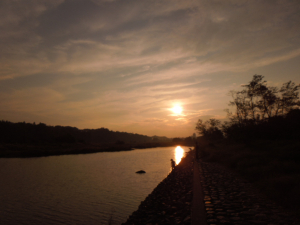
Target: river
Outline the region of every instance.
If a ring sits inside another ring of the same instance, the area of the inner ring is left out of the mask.
[[[36,158],[0,158],[0,224],[12,225],[17,224],[29,225],[38,224],[105,224],[112,218],[113,224],[119,224],[125,222],[127,218],[152,191],[170,172],[170,159],[172,158],[178,163],[183,155],[188,151],[188,147],[158,147],[160,148],[138,149],[132,151],[106,152],[90,154],[53,156]],[[139,170],[145,170],[146,174],[135,174]]]

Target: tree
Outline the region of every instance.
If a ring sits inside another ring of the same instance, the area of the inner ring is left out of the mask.
[[[300,86],[300,85],[295,85],[295,83],[291,81],[288,81],[290,82],[284,83],[279,91],[282,95],[280,103],[280,110],[282,115],[289,112],[292,109],[296,108],[300,106],[299,96],[299,92],[296,92],[299,90]]]
[[[261,75],[254,75],[252,81],[248,82],[250,83],[246,85],[243,85],[241,86],[246,88],[240,92],[244,94],[246,100],[245,101],[246,105],[244,105],[244,106],[248,112],[247,111],[247,115],[250,115],[250,118],[254,120],[257,118],[256,114],[258,108],[259,110],[257,98],[264,95],[268,90],[267,86],[266,85],[266,81],[263,80],[264,77]]]
[[[195,128],[198,132],[201,135],[210,140],[214,140],[221,139],[223,138],[223,134],[221,130],[220,129],[221,124],[220,120],[214,119],[208,119],[210,120],[203,122],[200,118],[196,124],[196,128]]]
[[[249,140],[255,137],[277,138],[281,135],[283,137],[285,132],[288,133],[288,126],[285,124],[288,120],[283,119],[291,112],[299,108],[300,104],[298,91],[300,86],[291,81],[284,83],[280,89],[276,87],[268,86],[262,75],[254,75],[251,81],[247,85],[242,85],[243,89],[240,91],[229,91],[233,99],[228,105],[236,107],[234,112],[227,110],[229,121],[226,121],[222,126],[222,130],[226,137],[226,138],[230,138],[242,140]]]
[[[245,121],[251,120],[255,122],[276,116],[280,114],[283,115],[287,113],[291,110],[300,106],[299,100],[299,95],[298,91],[300,86],[291,81],[284,83],[280,90],[276,87],[267,86],[267,82],[263,80],[264,76],[260,75],[254,75],[251,81],[247,84],[241,86],[245,88],[240,91],[230,91],[230,94],[234,100],[229,103],[230,106],[235,106],[235,114],[230,114],[231,118],[233,118],[240,123],[245,123]]]

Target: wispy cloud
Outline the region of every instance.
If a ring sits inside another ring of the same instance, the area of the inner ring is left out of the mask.
[[[230,90],[251,79],[252,73],[266,72],[267,78],[275,83],[280,79],[281,74],[268,70],[269,66],[289,63],[289,68],[296,68],[284,78],[299,82],[298,66],[293,60],[300,56],[299,5],[297,1],[248,1],[234,0],[230,1],[206,0],[197,1],[189,0],[146,1],[132,0],[125,1],[115,0],[67,0],[15,1],[3,0],[0,4],[0,93],[0,117],[14,121],[26,120],[30,122],[39,119],[46,123],[77,126],[83,128],[93,128],[105,126],[109,128],[148,134],[164,134],[177,135],[173,128],[178,127],[178,134],[186,135],[192,132],[195,121],[199,118],[208,118],[214,115],[220,118],[226,117],[222,109],[226,108],[229,97],[225,94]],[[184,117],[170,117],[169,109],[176,101],[184,106]]]

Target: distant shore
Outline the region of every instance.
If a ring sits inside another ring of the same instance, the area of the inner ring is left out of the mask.
[[[40,157],[60,155],[81,154],[85,154],[101,152],[107,152],[128,151],[136,149],[141,149],[159,147],[167,147],[176,146],[178,145],[171,142],[155,142],[151,143],[124,144],[119,145],[117,144],[85,144],[81,143],[71,144],[0,144],[0,158],[19,158]]]

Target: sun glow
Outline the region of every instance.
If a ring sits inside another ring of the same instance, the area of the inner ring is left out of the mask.
[[[178,105],[175,105],[171,110],[176,114],[181,114],[182,112],[182,107]]]
[[[184,152],[183,148],[182,148],[179,146],[178,145],[175,149],[175,160],[176,164],[179,164],[184,154]]]

